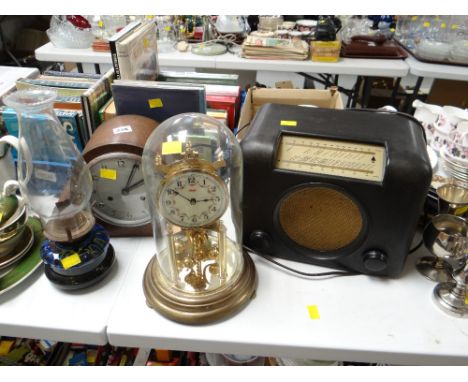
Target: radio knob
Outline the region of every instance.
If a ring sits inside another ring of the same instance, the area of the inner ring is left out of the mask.
[[[265,251],[269,248],[271,240],[269,234],[263,231],[259,230],[256,230],[251,233],[249,238],[250,244],[251,245],[253,249],[260,251]]]
[[[371,250],[363,253],[363,261],[365,269],[373,273],[380,272],[384,271],[387,267],[387,256],[384,252],[377,250]]]

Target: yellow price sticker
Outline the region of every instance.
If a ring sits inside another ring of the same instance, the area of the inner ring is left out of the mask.
[[[5,340],[4,341],[0,341],[0,356],[7,356],[10,351],[15,341],[7,340],[9,341]]]
[[[445,29],[447,25],[445,24],[447,23],[441,23],[440,27],[443,29]]]
[[[0,222],[1,222],[3,217],[3,213],[0,212]]]
[[[280,123],[281,126],[285,126],[296,127],[297,125],[297,121],[287,120],[281,120]]]
[[[148,48],[149,44],[149,42],[147,38],[144,38],[143,41],[143,45],[145,49]]]
[[[103,28],[104,24],[102,20],[99,20],[98,22],[98,26],[99,28]]]
[[[453,30],[458,28],[458,25],[457,24],[453,24],[451,27],[452,31]]]
[[[121,366],[125,366],[127,362],[127,356],[125,355],[123,355],[120,361],[119,365]]]
[[[117,178],[117,171],[114,169],[105,168],[101,168],[99,174],[101,178],[115,181]]]
[[[411,19],[412,21],[416,21],[418,18],[418,16],[412,16]]]
[[[309,315],[309,316],[312,320],[316,319],[320,319],[320,315],[318,309],[316,305],[312,305],[307,307]]]
[[[70,268],[81,263],[81,260],[78,254],[77,253],[73,253],[73,254],[62,259],[61,258],[61,263],[63,267],[65,270]]]
[[[182,152],[182,142],[178,141],[173,141],[169,142],[163,142],[162,149],[162,155],[181,154]]]
[[[423,26],[427,28],[428,27],[431,25],[430,22],[427,21],[423,23]]]
[[[97,354],[97,352],[93,350],[88,350],[87,353],[87,360],[88,364],[94,364],[96,360]]]
[[[156,99],[152,99],[148,100],[149,107],[152,109],[155,108],[161,108],[163,107],[163,103],[161,98],[154,98]]]
[[[468,293],[466,293],[465,300],[465,304],[468,305]]]
[[[166,31],[171,31],[171,26],[165,26],[164,29]]]

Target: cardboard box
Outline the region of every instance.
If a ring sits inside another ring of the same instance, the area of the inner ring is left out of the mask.
[[[248,130],[248,126],[261,106],[265,104],[270,103],[293,105],[313,105],[321,108],[340,109],[344,109],[341,93],[337,91],[335,86],[327,90],[307,89],[285,89],[263,88],[252,88],[248,90],[245,100],[241,110],[238,126],[238,138],[241,139]]]

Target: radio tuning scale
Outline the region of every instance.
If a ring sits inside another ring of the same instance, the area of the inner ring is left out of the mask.
[[[283,135],[281,138],[276,158],[275,167],[281,169],[336,176],[379,182],[383,181],[386,159],[386,152],[383,146],[326,139],[296,136],[290,135]]]

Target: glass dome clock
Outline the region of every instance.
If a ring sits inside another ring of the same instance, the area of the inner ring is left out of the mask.
[[[249,255],[242,250],[242,153],[239,145],[231,131],[220,122],[203,114],[185,113],[170,118],[161,124],[150,136],[143,151],[142,166],[150,209],[156,246],[156,254],[147,266],[144,277],[144,291],[148,305],[167,317],[178,322],[194,324],[215,321],[230,315],[241,309],[250,299],[255,291],[257,280],[255,267]]]

